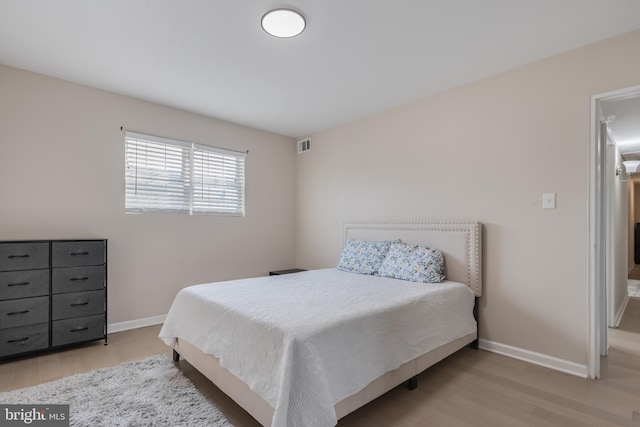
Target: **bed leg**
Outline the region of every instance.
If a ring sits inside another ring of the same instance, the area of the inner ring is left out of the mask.
[[[474,303],[473,314],[477,324],[478,338],[475,339],[475,340],[468,344],[468,347],[472,349],[479,349],[479,298],[475,297]]]
[[[412,390],[416,389],[418,384],[418,380],[417,376],[418,375],[414,376],[408,380],[407,379],[406,385],[407,389]]]
[[[178,362],[180,359],[180,355],[177,351],[173,350],[173,360],[174,362]]]

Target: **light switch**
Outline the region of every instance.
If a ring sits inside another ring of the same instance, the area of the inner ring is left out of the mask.
[[[545,209],[555,209],[556,207],[556,193],[543,193],[542,198],[542,208]]]

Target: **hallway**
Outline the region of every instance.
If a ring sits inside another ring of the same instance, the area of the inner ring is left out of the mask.
[[[630,298],[619,326],[618,328],[610,328],[608,332],[608,337],[610,349],[609,358],[613,356],[617,359],[619,351],[632,357],[634,354],[636,359],[640,359],[640,298]],[[640,363],[636,366],[640,367]]]
[[[616,358],[619,352],[626,354],[640,356],[640,265],[635,265],[628,276],[629,290],[629,301],[626,307],[618,328],[610,328],[608,332],[608,339],[611,357],[612,350]]]
[[[640,265],[635,265],[632,269],[628,276],[629,296],[632,297],[640,298]]]
[[[601,378],[616,389],[621,390],[626,390],[632,395],[637,396],[638,391],[637,386],[640,382],[640,298],[631,297],[618,328],[609,328],[608,333],[609,353],[607,357],[601,357]],[[632,416],[633,421],[640,422],[640,411],[636,410]],[[639,270],[638,265],[633,270]]]
[[[635,264],[628,276],[629,279],[638,280],[640,280],[640,265]]]

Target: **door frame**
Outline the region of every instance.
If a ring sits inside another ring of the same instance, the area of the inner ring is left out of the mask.
[[[602,185],[604,176],[607,171],[603,166],[607,163],[606,135],[603,141],[600,137],[600,116],[599,103],[604,101],[621,100],[640,96],[640,85],[593,95],[591,99],[589,166],[589,242],[588,287],[588,339],[587,372],[589,378],[600,378],[600,356],[606,354],[606,343],[608,323],[606,298],[608,291],[606,284],[606,273],[609,268],[607,252],[611,250],[613,242],[613,237],[606,222],[606,208],[605,204],[607,199],[606,188]]]

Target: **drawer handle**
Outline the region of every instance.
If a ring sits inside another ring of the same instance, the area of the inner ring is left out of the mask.
[[[89,304],[89,302],[84,302],[80,303],[74,303],[70,305],[71,307],[80,306],[84,306]]]
[[[25,254],[23,255],[9,255],[8,257],[9,259],[18,258],[27,258],[31,256],[29,254]]]
[[[83,252],[75,252],[69,254],[72,256],[78,256],[89,255],[89,252],[85,251]]]
[[[73,277],[75,278],[71,278],[70,281],[82,281],[87,280],[90,278],[88,277]]]
[[[25,314],[29,312],[29,310],[23,310],[25,311],[15,312],[7,313],[8,316],[15,315]]]
[[[81,328],[76,328],[69,331],[71,332],[79,332],[84,331],[89,329],[88,327],[85,327]]]
[[[25,337],[20,339],[8,340],[7,343],[9,343],[22,342],[22,344],[29,339],[29,337]]]
[[[8,284],[8,287],[17,286],[23,286],[28,285],[31,283],[29,282],[22,282],[20,283],[16,283]]]

